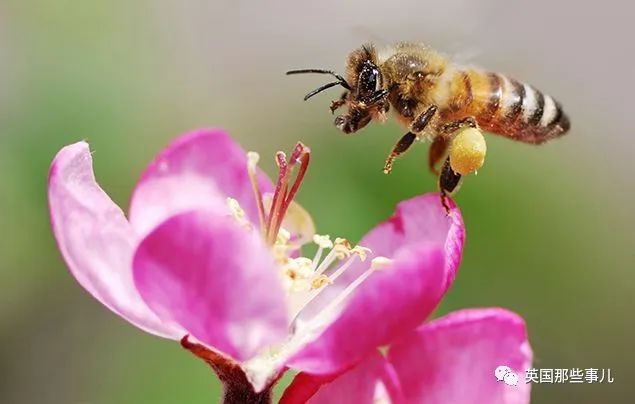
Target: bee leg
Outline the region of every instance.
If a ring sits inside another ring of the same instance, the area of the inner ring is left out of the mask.
[[[411,130],[402,137],[395,145],[386,160],[383,170],[385,174],[390,174],[395,158],[406,152],[416,139],[418,134],[424,130],[431,120],[437,111],[437,106],[431,105],[428,109],[419,115],[413,122],[411,126]]]
[[[478,128],[478,125],[474,117],[470,116],[456,121],[444,123],[436,129],[438,133],[435,137],[429,151],[429,168],[434,174],[439,175],[439,171],[437,168],[438,163],[443,159],[449,147],[452,134],[463,127],[469,127]]]
[[[429,149],[429,168],[431,172],[438,176],[440,173],[437,167],[439,162],[443,159],[444,155],[445,156],[449,146],[449,139],[445,136],[437,135],[434,139]]]
[[[445,123],[438,128],[438,132],[442,135],[446,136],[451,134],[462,128],[466,127],[479,128],[475,118],[471,116],[467,116],[469,117],[464,118],[451,122]]]
[[[441,195],[441,202],[446,211],[449,216],[450,210],[446,199],[459,189],[461,181],[461,175],[456,173],[452,170],[449,157],[447,157],[442,168],[441,172],[439,176],[439,187]]]
[[[346,104],[347,100],[348,92],[344,92],[340,98],[331,102],[330,111],[331,109],[332,115],[338,109],[342,106]]]
[[[392,168],[395,158],[407,151],[417,138],[417,135],[411,132],[408,132],[396,143],[386,160],[383,170],[384,174],[388,174],[391,172]]]

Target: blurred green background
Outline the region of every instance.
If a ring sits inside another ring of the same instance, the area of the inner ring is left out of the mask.
[[[457,198],[468,229],[464,260],[457,280],[437,314],[464,307],[499,305],[517,311],[527,320],[537,368],[612,368],[614,384],[576,385],[533,385],[534,403],[633,403],[635,325],[633,319],[635,188],[632,178],[634,150],[632,96],[635,92],[631,46],[633,5],[608,1],[586,6],[540,0],[520,4],[505,1],[383,2],[278,2],[274,4],[155,0],[94,2],[1,0],[0,5],[0,356],[0,401],[4,403],[138,403],[215,402],[218,389],[213,372],[174,343],[147,336],[119,319],[86,294],[68,274],[52,239],[46,206],[46,174],[52,158],[63,145],[87,138],[94,152],[96,174],[103,188],[124,208],[144,164],[176,135],[197,127],[220,126],[229,130],[247,148],[268,156],[301,140],[312,147],[315,158],[298,200],[311,211],[320,231],[355,239],[391,213],[397,201],[435,189],[435,179],[425,170],[427,149],[421,144],[399,161],[391,177],[381,174],[384,157],[404,130],[392,123],[372,126],[355,136],[345,137],[333,127],[328,102],[340,94],[336,91],[303,104],[302,95],[324,82],[322,77],[284,77],[283,72],[289,68],[320,67],[342,70],[346,52],[366,41],[421,40],[467,60],[527,81],[559,98],[574,124],[570,135],[538,148],[490,136],[486,166],[467,180]],[[273,164],[270,158],[263,164],[272,174]]]

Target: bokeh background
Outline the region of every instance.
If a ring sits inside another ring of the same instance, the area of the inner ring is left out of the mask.
[[[317,2],[226,2],[151,0],[129,1],[1,0],[0,11],[0,403],[143,403],[214,402],[219,389],[211,370],[173,343],[145,335],[104,309],[77,285],[65,268],[51,236],[46,206],[46,176],[51,159],[62,146],[85,138],[92,144],[98,181],[115,200],[125,207],[135,182],[147,162],[177,134],[202,126],[226,127],[247,148],[268,156],[301,140],[313,147],[314,161],[298,200],[313,213],[319,231],[356,239],[392,211],[397,201],[435,189],[435,179],[425,170],[427,149],[421,144],[399,161],[391,177],[381,174],[384,157],[404,130],[393,123],[372,126],[355,136],[345,137],[333,127],[328,106],[339,90],[302,103],[302,95],[325,81],[320,76],[286,77],[282,73],[289,68],[322,67],[342,70],[346,52],[366,41],[422,40],[452,55],[528,81],[560,99],[574,124],[570,135],[538,148],[490,136],[486,166],[466,181],[457,199],[464,213],[468,234],[464,260],[457,280],[437,314],[464,307],[499,305],[515,310],[527,320],[537,368],[612,368],[614,384],[574,385],[533,385],[534,403],[633,403],[635,324],[633,314],[635,255],[633,97],[632,4],[609,1],[584,3],[535,1],[351,2],[324,0]],[[273,173],[273,159],[266,159],[264,167]]]

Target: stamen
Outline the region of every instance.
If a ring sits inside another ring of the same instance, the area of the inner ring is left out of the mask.
[[[354,261],[356,257],[357,256],[352,256],[334,272],[328,278],[332,281],[334,281],[350,267]]]
[[[392,260],[384,257],[376,257],[371,262],[371,266],[352,282],[336,297],[325,307],[320,312],[317,316],[309,322],[315,327],[319,327],[325,319],[329,317],[334,309],[336,308],[362,284],[373,272],[387,268],[392,264]],[[312,300],[316,297],[322,289],[319,289],[317,293],[310,298],[303,308]],[[344,271],[337,270],[337,277]],[[344,265],[350,265],[351,260]],[[330,276],[331,281],[335,279]],[[297,316],[294,321],[297,319]]]
[[[293,327],[298,327],[298,315],[324,290],[326,286],[334,283],[336,279],[344,273],[352,264],[356,258],[360,258],[363,262],[362,255],[365,260],[365,254],[371,250],[364,247],[358,246],[350,250],[358,253],[350,254],[348,260],[337,269],[334,273],[329,276],[323,275],[322,272],[336,259],[337,253],[335,249],[331,250],[325,261],[318,268],[314,274],[315,277],[312,285],[313,287],[311,292],[293,314],[292,321]],[[341,245],[347,244],[340,241],[345,239],[339,239]]]
[[[237,200],[233,198],[227,196],[226,201],[232,214],[235,219],[240,220],[244,219],[245,215],[244,211],[240,206]]]
[[[333,251],[335,251],[336,255],[338,259],[343,259],[351,255],[352,247],[350,243],[347,239],[341,238],[336,238],[334,245],[335,244]]]
[[[347,297],[369,277],[376,270],[371,266],[351,283],[334,299],[321,311],[318,317],[325,316],[329,315],[331,311],[341,304]],[[321,321],[317,321],[318,325]]]
[[[284,244],[288,244],[291,238],[291,234],[286,229],[282,228],[278,231],[277,238],[277,243]]]
[[[378,270],[386,269],[387,268],[391,265],[392,265],[393,260],[382,256],[378,256],[378,257],[373,258],[371,262],[371,269]]]
[[[333,244],[330,239],[330,236],[326,235],[322,235],[314,234],[313,239],[314,243],[318,245],[318,248],[313,259],[313,270],[316,270],[322,257],[323,252],[325,248],[332,248]]]
[[[317,275],[322,274],[325,270],[329,268],[333,262],[337,259],[337,253],[335,249],[336,248],[332,248],[322,262],[318,265],[315,271]]]
[[[262,193],[259,187],[257,177],[257,165],[259,161],[260,157],[258,153],[254,152],[247,152],[247,162],[248,174],[257,204],[258,213],[261,232],[264,237],[266,231],[265,226],[266,215],[265,213],[263,200]]]
[[[312,289],[315,290],[320,289],[329,284],[330,284],[334,283],[332,281],[328,276],[324,275],[320,275],[312,281],[311,286]]]
[[[367,255],[372,251],[368,248],[357,245],[351,251],[351,252],[359,257],[362,262],[366,261]]]
[[[333,243],[330,239],[330,235],[324,235],[314,234],[313,239],[314,243],[318,245],[320,249],[328,249],[333,248]]]
[[[226,201],[231,213],[231,217],[236,220],[237,223],[245,227],[251,231],[253,229],[253,225],[251,223],[246,217],[246,215],[244,211],[241,207],[239,203],[236,199],[227,196]]]

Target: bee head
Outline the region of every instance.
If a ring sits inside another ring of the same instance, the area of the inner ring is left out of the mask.
[[[334,123],[336,127],[346,133],[353,133],[367,125],[374,118],[383,119],[385,113],[388,109],[388,89],[382,88],[383,80],[380,70],[375,62],[376,58],[374,47],[366,46],[350,54],[347,68],[348,81],[331,70],[312,69],[292,70],[286,74],[319,73],[332,75],[337,80],[326,84],[308,93],[304,98],[304,101],[327,89],[338,85],[344,87],[345,91],[339,99],[332,102],[331,107],[332,112],[343,106],[348,106],[348,112],[337,116]]]
[[[369,58],[360,62],[356,68],[352,79],[353,85],[349,91],[345,92],[339,100],[333,102],[331,106],[331,111],[333,112],[340,107],[346,105],[348,106],[348,113],[337,116],[334,123],[336,127],[346,133],[352,133],[361,129],[365,126],[374,118],[382,119],[389,105],[386,101],[389,90],[382,88],[382,77],[380,69]]]

